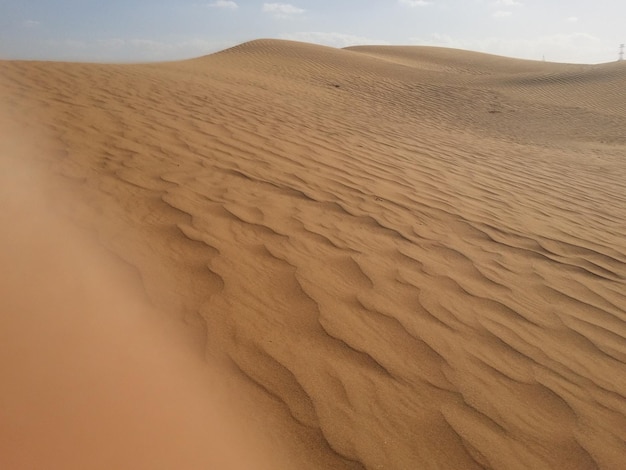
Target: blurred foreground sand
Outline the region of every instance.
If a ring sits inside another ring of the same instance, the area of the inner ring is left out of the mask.
[[[129,468],[137,469],[210,468],[239,469],[280,467],[280,458],[264,452],[261,435],[237,409],[238,403],[226,388],[227,370],[199,359],[192,338],[150,305],[137,274],[79,230],[60,218],[40,193],[46,177],[23,162],[30,146],[15,135],[15,127],[4,124],[3,130],[11,130],[1,149],[3,156],[0,166],[0,267],[0,341],[2,345],[0,401],[0,467],[4,469],[94,469]]]

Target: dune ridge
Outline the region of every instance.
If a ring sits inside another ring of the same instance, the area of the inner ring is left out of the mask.
[[[96,233],[102,244],[140,271],[145,291],[155,304],[185,321],[202,339],[207,356],[226,356],[237,373],[234,386],[249,396],[250,419],[268,423],[267,430],[295,468],[619,468],[626,459],[626,226],[626,94],[626,62],[589,66],[525,61],[437,48],[367,46],[341,50],[288,41],[258,40],[212,55],[184,62],[128,65],[0,61],[0,101],[13,121],[48,135],[36,161],[56,177],[47,190],[63,214]]]

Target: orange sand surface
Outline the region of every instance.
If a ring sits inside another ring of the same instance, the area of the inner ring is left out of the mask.
[[[191,61],[139,64],[106,64],[0,61],[0,469],[26,468],[544,469],[622,469],[626,459],[626,62],[591,65],[554,64],[430,47],[359,46],[342,50],[288,41],[259,40]]]

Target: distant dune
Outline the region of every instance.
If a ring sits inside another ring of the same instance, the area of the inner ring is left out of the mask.
[[[340,49],[279,40],[257,40],[195,60],[131,65],[0,61],[0,104],[4,177],[13,182],[14,160],[40,176],[20,179],[20,192],[40,191],[50,213],[75,225],[133,275],[118,280],[135,285],[156,309],[184,326],[187,353],[226,365],[222,376],[207,374],[207,381],[237,397],[237,411],[260,433],[286,469],[621,469],[626,457],[626,62],[586,65],[526,61],[465,51],[427,47],[364,46]],[[17,252],[5,243],[6,258],[0,276],[43,272],[26,248]],[[16,190],[5,182],[0,201],[3,225],[29,219],[10,203]],[[0,400],[0,435],[10,435],[21,421],[6,396]],[[26,299],[58,281],[52,271],[11,292]],[[193,421],[199,434],[161,437],[174,449],[209,432]],[[1,306],[4,320],[29,314],[6,300]],[[45,395],[46,386],[26,383],[12,388]],[[1,362],[19,368],[23,357],[9,351]],[[85,340],[75,354],[89,356],[90,343]],[[64,347],[61,337],[46,348]],[[71,242],[62,249],[77,257]],[[58,468],[80,468],[62,460]],[[53,408],[59,397],[47,397]]]

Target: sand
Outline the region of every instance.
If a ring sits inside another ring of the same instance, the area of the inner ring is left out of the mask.
[[[626,62],[595,65],[554,64],[430,47],[355,47],[341,50],[288,41],[259,40],[191,61],[127,65],[0,61],[3,161],[2,225],[23,224],[22,233],[49,235],[28,225],[29,213],[13,194],[39,192],[44,209],[99,249],[102,262],[87,263],[71,242],[63,246],[64,253],[93,269],[112,262],[121,273],[110,286],[95,276],[84,296],[113,295],[127,288],[151,306],[146,316],[169,324],[153,345],[151,319],[97,329],[102,335],[114,328],[165,356],[185,355],[184,389],[201,412],[181,411],[174,391],[161,394],[162,406],[143,404],[150,420],[172,419],[176,426],[163,428],[145,462],[130,462],[128,468],[154,468],[149,461],[165,448],[170,459],[205,441],[219,449],[220,422],[229,422],[237,456],[251,454],[253,461],[277,459],[269,468],[334,469],[496,468],[500,469],[623,468],[626,452]],[[0,275],[23,274],[2,307],[5,324],[13,325],[40,291],[60,291],[53,261],[33,256],[30,248],[15,249],[15,243],[42,243],[16,234],[1,243],[7,253]],[[0,435],[13,436],[19,426],[27,455],[41,450],[37,420],[13,411],[6,398],[0,401]],[[38,347],[35,333],[25,325],[12,334],[15,351]],[[109,395],[121,393],[115,360],[96,375],[109,384]],[[12,371],[12,387],[32,394],[47,387]],[[45,349],[74,357],[94,355],[90,341],[79,342],[73,356],[54,340]],[[17,454],[7,445],[0,454],[1,468],[29,468]],[[29,361],[9,348],[2,363],[19,372]],[[128,414],[116,413],[120,429],[141,423],[141,415]],[[154,361],[148,352],[135,366],[149,381],[164,378],[139,364]],[[262,449],[253,450],[237,432],[249,427]],[[205,413],[236,413],[244,422],[204,418]],[[65,376],[52,365],[32,376]],[[68,454],[45,457],[66,469]],[[21,164],[38,177],[15,179]],[[77,425],[72,420],[59,432],[72,435]],[[96,361],[83,366],[86,376],[102,364]],[[97,427],[102,417],[95,416],[80,426]],[[70,288],[59,305],[79,295]],[[230,404],[212,395],[237,397]],[[28,400],[20,406],[35,414]],[[48,407],[59,406],[53,393]],[[4,391],[15,402],[21,395]]]

